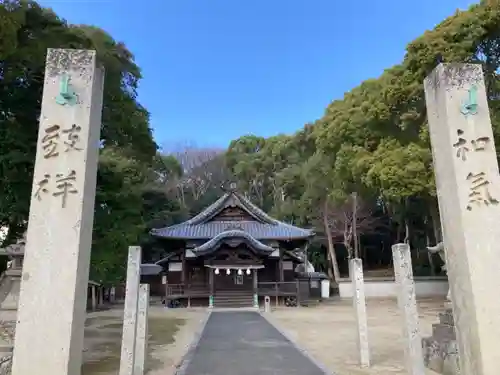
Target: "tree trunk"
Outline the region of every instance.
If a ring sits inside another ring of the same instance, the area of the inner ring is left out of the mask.
[[[352,221],[351,226],[353,235],[354,243],[354,256],[355,258],[359,258],[359,248],[358,244],[357,225],[357,194],[355,191],[352,195],[353,206],[352,211]]]
[[[335,281],[338,282],[340,278],[340,274],[335,250],[332,236],[330,228],[328,223],[327,210],[327,201],[324,205],[323,216],[323,220],[324,228],[328,243],[328,251],[333,271]]]
[[[329,279],[333,281],[334,280],[335,280],[332,264],[330,252],[329,253],[328,247],[326,252],[327,254],[327,265],[326,263],[327,272]]]

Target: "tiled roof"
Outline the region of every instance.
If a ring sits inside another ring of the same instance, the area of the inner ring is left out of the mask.
[[[257,220],[266,223],[271,224],[278,223],[278,221],[272,218],[242,195],[232,191],[225,194],[199,214],[187,221],[190,224],[199,224],[210,219],[225,208],[230,207],[239,207],[247,212]]]
[[[151,234],[155,236],[165,238],[188,239],[208,239],[216,236],[223,232],[233,229],[241,230],[247,233],[252,237],[258,240],[269,239],[278,239],[282,240],[308,238],[314,235],[314,231],[292,226],[294,225],[284,223],[272,218],[246,198],[236,192],[232,191],[225,194],[202,212],[191,219],[183,223],[168,227],[152,230]],[[227,207],[240,207],[256,220],[236,221],[208,221]]]
[[[273,248],[268,246],[257,240],[250,235],[246,232],[241,230],[229,230],[219,234],[203,244],[191,250],[197,255],[204,255],[217,249],[224,239],[240,239],[249,243],[252,248],[269,256],[274,250]]]
[[[223,232],[234,228],[236,222],[238,228],[246,232],[257,240],[270,239],[278,239],[282,240],[304,238],[312,236],[313,232],[309,230],[299,228],[288,224],[282,223],[273,225],[260,223],[255,221],[215,221],[202,224],[192,225],[185,223],[180,224],[169,227],[158,229],[152,229],[151,234],[155,236],[165,238],[188,239],[207,239],[212,238]]]
[[[163,270],[164,269],[160,265],[148,263],[144,263],[140,265],[140,275],[143,276],[149,276],[156,275],[160,274]]]

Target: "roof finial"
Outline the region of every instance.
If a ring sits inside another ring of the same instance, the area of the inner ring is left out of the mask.
[[[235,191],[237,188],[237,184],[234,182],[233,181],[230,185],[229,189],[231,190],[229,191]]]

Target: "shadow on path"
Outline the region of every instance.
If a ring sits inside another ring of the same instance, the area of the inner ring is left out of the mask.
[[[186,359],[185,370],[181,375],[326,375],[321,369],[305,356],[285,337],[272,325],[258,313],[245,311],[246,312],[212,312],[201,336],[200,341],[190,356]]]

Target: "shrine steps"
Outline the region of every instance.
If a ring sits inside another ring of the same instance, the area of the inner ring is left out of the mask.
[[[216,291],[214,298],[214,307],[216,308],[221,307],[225,308],[238,307],[253,307],[253,291]]]

